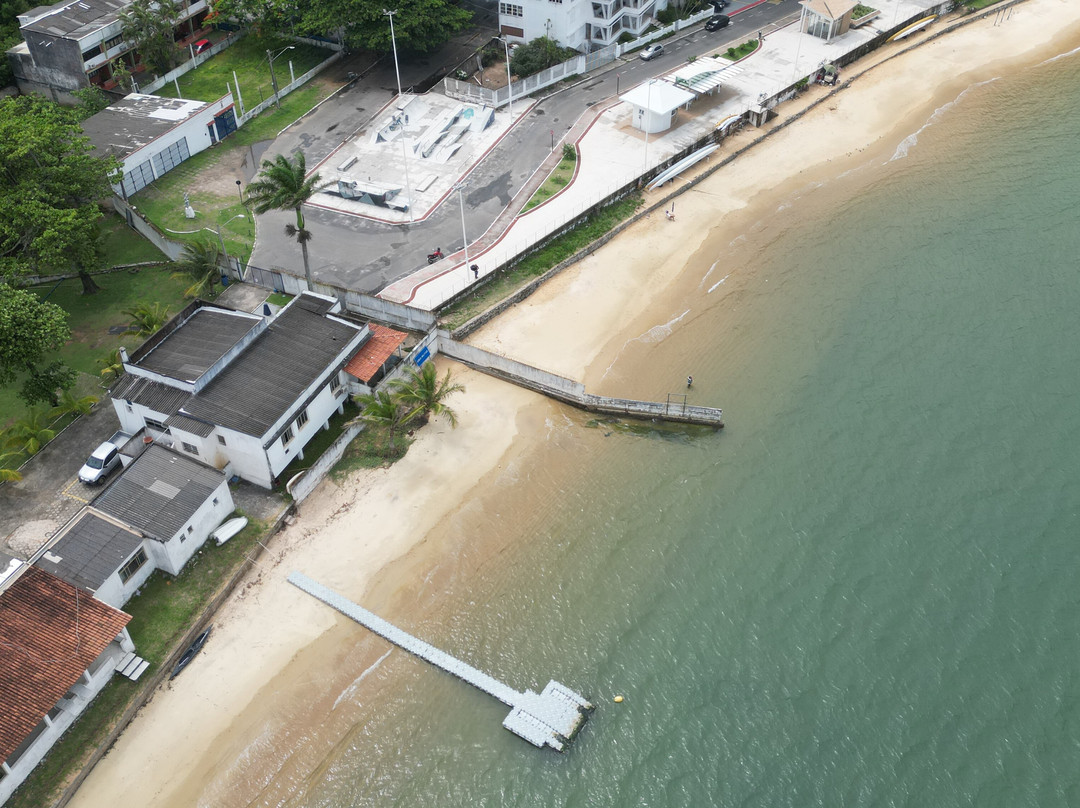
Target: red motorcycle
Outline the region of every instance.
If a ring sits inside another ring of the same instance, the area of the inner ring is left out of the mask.
[[[427,255],[427,263],[432,264],[444,257],[441,247],[437,247],[433,253]]]

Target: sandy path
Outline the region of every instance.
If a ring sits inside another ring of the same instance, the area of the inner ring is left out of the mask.
[[[275,706],[254,698],[337,621],[333,613],[285,583],[286,574],[295,568],[359,600],[380,569],[406,552],[468,500],[477,483],[516,454],[529,451],[533,436],[518,431],[527,407],[541,406],[534,395],[457,367],[468,391],[454,402],[462,423],[456,431],[437,423],[423,430],[406,458],[389,470],[358,474],[342,487],[326,484],[306,503],[297,521],[276,539],[260,573],[221,610],[212,643],[181,678],[157,694],[75,796],[73,806],[109,806],[121,798],[127,805],[188,806],[207,800],[219,769],[253,741],[247,736]],[[1015,9],[1007,25],[979,22],[894,60],[680,198],[676,223],[654,215],[560,277],[476,335],[474,341],[538,366],[597,384],[630,323],[653,315],[656,295],[675,283],[691,257],[708,242],[724,243],[791,191],[894,148],[935,110],[972,83],[998,75],[1011,64],[1040,61],[1080,39],[1080,4],[1059,0],[1031,0]]]

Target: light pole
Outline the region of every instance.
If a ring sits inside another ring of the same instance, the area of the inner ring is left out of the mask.
[[[267,49],[266,53],[269,63],[271,77],[274,95],[275,107],[280,108],[278,88],[273,68],[273,60],[288,50],[294,49],[295,46],[290,45],[284,48],[276,54],[273,54],[271,49]]]
[[[504,51],[506,55],[507,79],[508,83],[507,85],[509,97],[509,112],[510,122],[513,123],[512,102],[511,69],[509,52],[508,47],[508,41],[505,39],[501,39],[504,46]]]
[[[392,46],[399,99],[401,95],[401,85],[398,61],[396,50],[396,41],[393,22],[393,15],[398,11],[384,9],[383,14],[389,17],[392,42]]]
[[[401,133],[400,137],[403,157],[408,203],[409,222],[414,222],[413,203],[411,196],[411,187],[409,175],[407,151],[405,141],[405,131],[407,116],[402,108],[398,107],[398,115],[394,117],[401,127]]]
[[[242,182],[239,178],[235,181],[238,189],[238,193],[242,206],[244,203],[242,191]]]
[[[465,226],[465,211],[462,191],[465,183],[457,183],[454,187],[458,192],[461,211],[461,218],[463,238],[464,247],[465,265],[467,272],[469,267],[468,244]]]

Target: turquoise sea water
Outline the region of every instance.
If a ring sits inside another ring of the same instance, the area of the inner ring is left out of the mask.
[[[879,161],[797,195],[735,244],[710,244],[699,284],[691,279],[656,324],[676,321],[626,343],[601,383],[614,391],[656,395],[693,372],[696,399],[724,406],[729,428],[717,435],[633,434],[610,427],[588,428],[577,413],[551,419],[544,465],[524,464],[493,482],[480,525],[467,509],[446,525],[443,538],[454,556],[415,584],[429,616],[410,629],[522,689],[555,678],[593,697],[600,706],[567,755],[536,750],[500,728],[504,707],[395,650],[367,672],[364,704],[347,694],[335,709],[336,735],[309,746],[318,759],[280,769],[252,804],[303,806],[1080,806],[1080,485],[1080,54],[970,88],[884,163]],[[532,506],[522,511],[511,492],[525,486]]]

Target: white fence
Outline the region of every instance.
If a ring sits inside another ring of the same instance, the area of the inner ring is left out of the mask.
[[[463,81],[448,77],[444,79],[444,91],[449,97],[494,108],[505,106],[513,98],[521,98],[572,76],[584,74],[610,63],[625,54],[656,40],[684,29],[708,18],[715,13],[711,8],[682,20],[677,20],[671,25],[659,29],[625,44],[615,43],[588,54],[580,54],[558,65],[512,83],[509,88],[491,89],[476,85],[469,81]]]
[[[306,73],[280,88],[277,94],[278,100],[304,85],[320,72],[343,57],[343,51],[337,51],[327,59]],[[244,111],[243,99],[240,99],[241,114],[238,118],[237,125],[241,126],[276,102],[275,97],[272,95],[248,111]],[[240,98],[239,91],[236,96]]]
[[[334,442],[292,487],[290,492],[296,503],[300,503],[309,496],[339,460],[350,443],[364,428],[363,424],[354,423],[348,426]]]
[[[219,53],[236,42],[245,32],[241,31],[233,33],[228,37],[200,54],[194,54],[193,58],[173,70],[158,78],[143,87],[136,88],[137,93],[152,94],[174,80],[192,70],[213,56]]]

